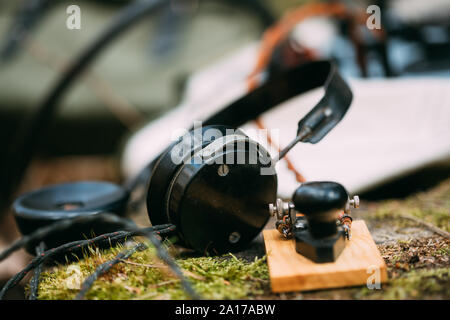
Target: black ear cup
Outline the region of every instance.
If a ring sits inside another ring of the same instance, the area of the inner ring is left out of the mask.
[[[227,127],[219,126],[212,126],[201,129],[204,137],[200,147],[192,147],[191,152],[183,159],[182,163],[173,163],[171,152],[176,152],[177,144],[173,144],[161,157],[153,169],[153,175],[150,180],[147,201],[148,214],[152,224],[171,223],[176,225],[180,237],[185,245],[201,253],[218,254],[241,249],[256,237],[269,219],[268,204],[276,201],[277,185],[277,176],[260,169],[270,167],[270,156],[260,145],[250,139],[241,131],[237,130],[230,134]],[[215,130],[222,135],[209,134],[211,129]]]
[[[82,216],[95,215],[99,213],[106,212],[115,213],[119,215],[123,215],[129,196],[128,192],[122,187],[112,183],[102,182],[79,182],[55,185],[24,194],[15,200],[13,207],[16,221],[20,231],[24,235],[29,234],[41,227],[49,225],[60,220]],[[84,239],[93,234],[98,235],[109,232],[117,231],[121,226],[112,224],[91,222],[89,223],[79,223],[67,230],[52,234],[43,240],[48,248],[52,248],[68,242]],[[34,249],[37,243],[31,243],[26,250],[34,254]]]

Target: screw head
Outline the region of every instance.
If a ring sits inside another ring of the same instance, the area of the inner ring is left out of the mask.
[[[229,171],[230,173],[230,168],[225,164],[221,164],[217,170],[217,174],[222,177],[225,177],[228,173]]]
[[[223,164],[219,166],[218,171],[218,175],[222,177],[226,176],[229,172],[229,167],[225,164]]]
[[[277,211],[276,206],[272,203],[270,203],[269,206],[269,212],[271,216],[275,216],[275,215]]]
[[[241,236],[239,232],[232,232],[229,236],[229,242],[234,244],[238,242],[239,241]]]
[[[359,196],[355,195],[350,202],[353,207],[355,208],[359,208],[360,202]]]

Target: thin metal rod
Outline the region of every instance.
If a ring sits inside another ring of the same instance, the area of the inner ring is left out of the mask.
[[[276,165],[276,163],[282,159],[294,146],[305,138],[311,131],[309,127],[305,127],[304,129],[300,131],[294,140],[292,141],[273,158],[272,159],[272,166]]]

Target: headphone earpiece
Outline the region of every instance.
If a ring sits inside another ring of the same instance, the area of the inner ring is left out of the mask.
[[[122,187],[113,183],[89,181],[83,181],[49,186],[25,194],[16,199],[13,204],[13,209],[16,221],[20,231],[23,235],[27,235],[35,231],[40,228],[65,219],[83,216],[89,216],[104,212],[115,213],[119,215],[123,215],[129,198],[129,193]],[[65,243],[78,240],[93,233],[97,235],[118,230],[120,226],[113,223],[98,223],[90,221],[89,223],[76,223],[70,230],[66,230],[52,234],[42,240],[50,248],[56,247]],[[34,249],[38,243],[30,243],[27,248],[30,253],[34,254]]]
[[[160,158],[154,167],[148,190],[147,201],[147,210],[152,224],[171,223],[177,225],[178,234],[185,245],[201,253],[218,254],[241,249],[256,237],[269,219],[268,204],[276,199],[277,189],[277,178],[276,174],[262,175],[260,169],[270,167],[270,157],[263,147],[246,136],[242,131],[223,126],[208,126],[201,129],[202,142],[198,144],[192,143],[189,150],[181,163],[175,163],[172,156],[178,152],[177,147],[183,146],[183,140],[195,137],[195,129],[170,147]]]

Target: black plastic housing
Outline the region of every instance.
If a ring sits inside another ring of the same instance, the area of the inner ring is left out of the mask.
[[[321,181],[303,183],[294,193],[293,198],[295,209],[305,215],[304,217],[298,217],[293,229],[293,233],[296,241],[296,251],[304,256],[317,263],[334,262],[344,249],[346,240],[344,229],[337,225],[338,211],[343,210],[348,200],[348,194],[344,187],[340,184],[335,182]]]
[[[27,235],[40,228],[65,219],[83,216],[89,216],[104,212],[108,212],[123,215],[129,196],[128,192],[122,187],[112,183],[91,181],[83,181],[49,186],[24,194],[15,200],[13,204],[14,216],[20,231],[23,235]],[[71,228],[54,233],[42,239],[47,248],[53,248],[68,242],[85,239],[97,235],[120,230],[121,226],[113,223],[102,223],[91,221],[91,222],[74,224]],[[29,253],[34,254],[38,242],[32,242],[26,248]]]
[[[322,238],[317,238],[313,237],[308,228],[298,228],[294,227],[293,232],[295,240],[295,248],[298,253],[317,263],[335,262],[345,248],[346,242],[344,231],[342,227],[337,227],[336,233],[328,237]],[[307,226],[306,221],[304,225]]]
[[[199,150],[181,164],[176,165],[169,163],[169,150],[154,168],[154,172],[150,182],[147,200],[149,218],[153,224],[170,223],[177,225],[177,230],[184,245],[204,254],[210,254],[214,255],[241,250],[258,235],[269,219],[268,205],[276,200],[277,188],[277,174],[262,175],[260,169],[270,167],[270,158],[265,150],[255,142],[251,140],[240,131],[232,135],[226,135],[232,140],[221,139],[206,141]],[[208,146],[214,147],[215,153],[210,157],[204,158],[200,164],[193,161],[205,151]],[[250,155],[254,148],[261,148],[256,163],[249,163]],[[213,126],[224,132],[226,128],[221,126]],[[237,159],[245,159],[245,163],[237,163]],[[233,158],[235,163],[228,162]]]

